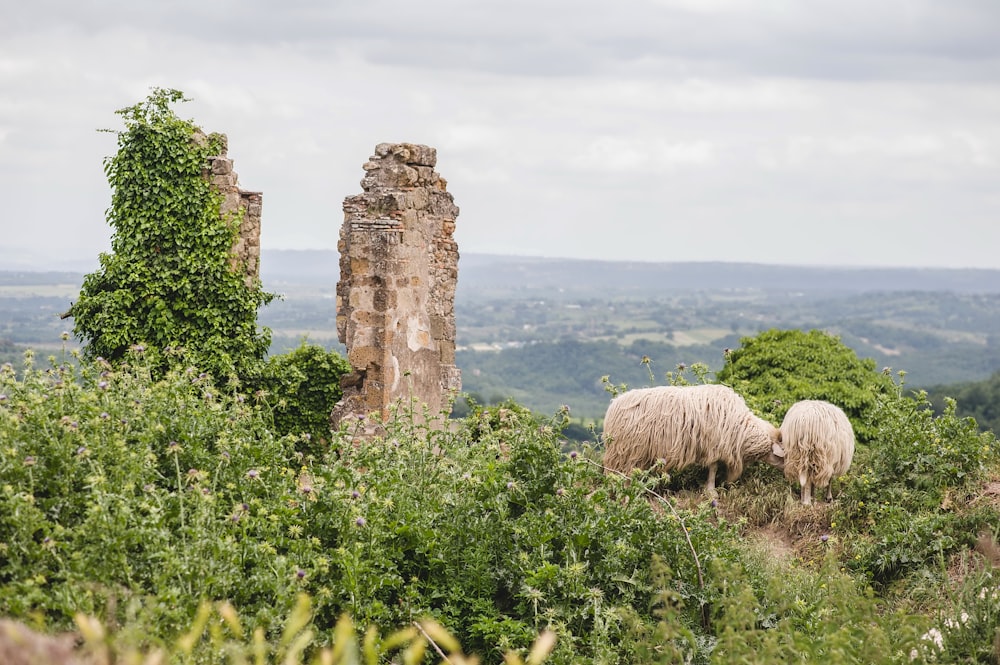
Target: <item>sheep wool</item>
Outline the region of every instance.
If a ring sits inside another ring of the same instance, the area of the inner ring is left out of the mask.
[[[827,501],[832,500],[831,479],[846,473],[852,462],[855,446],[855,435],[851,424],[845,413],[837,406],[821,400],[806,400],[794,403],[786,413],[780,428],[783,446],[786,452],[784,474],[789,481],[799,483],[801,487],[801,501],[803,505],[811,505],[813,491],[825,488]]]
[[[680,470],[693,465],[706,466],[709,471],[705,489],[714,491],[717,467],[721,463],[727,467],[727,481],[733,481],[741,475],[746,462],[764,460],[776,466],[782,466],[779,429],[753,414],[741,396],[727,386],[708,384],[693,386],[665,386],[630,390],[613,399],[606,413],[603,436],[605,445],[603,465],[611,470],[626,474],[634,468],[649,469],[659,462],[665,471]]]

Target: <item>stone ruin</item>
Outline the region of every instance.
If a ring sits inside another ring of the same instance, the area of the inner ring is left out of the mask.
[[[342,377],[343,396],[330,415],[334,429],[350,418],[360,422],[373,413],[385,421],[394,405],[414,406],[417,419],[423,421],[423,404],[433,418],[441,414],[451,396],[461,390],[460,371],[455,364],[455,330],[454,304],[459,254],[453,234],[459,209],[446,189],[447,181],[435,172],[436,149],[423,145],[382,143],[364,166],[363,193],[344,199],[344,220],[339,236],[340,276],[336,292],[338,338],[345,346],[352,371]]]
[[[232,250],[230,265],[234,271],[243,272],[247,286],[251,286],[259,279],[260,269],[260,243],[262,200],[262,193],[241,190],[238,186],[238,177],[233,168],[233,160],[228,157],[228,140],[225,134],[213,134],[212,137],[221,139],[220,154],[210,158],[202,173],[223,197],[220,211],[223,216],[234,213],[241,215],[237,239]],[[205,140],[204,135],[195,134],[195,141]]]

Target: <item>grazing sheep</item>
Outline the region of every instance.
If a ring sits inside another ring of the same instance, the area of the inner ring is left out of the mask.
[[[779,430],[772,424],[754,415],[741,396],[727,386],[710,384],[693,386],[667,386],[630,390],[613,399],[606,413],[603,435],[606,447],[603,464],[609,469],[624,473],[636,468],[649,469],[660,461],[666,470],[680,470],[693,465],[708,466],[708,475],[705,491],[714,491],[718,464],[725,463],[728,482],[741,476],[745,462],[765,460],[775,466],[782,467],[784,452],[781,447]]]
[[[818,400],[805,400],[793,404],[786,414],[780,428],[782,442],[786,452],[784,474],[793,483],[798,481],[801,487],[801,503],[810,506],[814,489],[819,490],[825,487],[827,500],[832,500],[831,479],[843,474],[850,468],[855,448],[855,437],[850,421],[842,410],[833,404]]]

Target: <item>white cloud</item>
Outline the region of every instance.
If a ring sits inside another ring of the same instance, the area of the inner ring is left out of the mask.
[[[417,141],[437,147],[439,169],[462,210],[457,233],[463,250],[648,259],[769,260],[1000,266],[996,186],[1000,143],[1000,3],[984,0],[803,3],[790,0],[625,0],[621,2],[508,0],[401,2],[244,1],[148,3],[106,0],[96,6],[57,0],[13,4],[0,26],[0,217],[7,246],[37,247],[44,238],[45,252],[91,256],[108,244],[103,214],[109,198],[100,160],[115,149],[115,136],[93,130],[121,127],[114,110],[143,100],[152,85],[182,89],[193,101],[176,109],[208,130],[226,132],[243,187],[264,191],[264,247],[335,247],[343,197],[358,192],[362,164],[379,141]],[[926,238],[946,223],[956,247]],[[822,243],[813,242],[816,234],[835,227],[842,232]]]

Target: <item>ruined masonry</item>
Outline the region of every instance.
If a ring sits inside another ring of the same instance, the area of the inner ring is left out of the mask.
[[[330,419],[335,428],[347,419],[362,419],[375,412],[385,420],[394,404],[413,401],[419,419],[424,404],[435,418],[446,405],[450,395],[461,390],[460,370],[455,366],[455,333],[454,303],[459,255],[453,236],[458,210],[443,178],[435,172],[436,150],[425,145],[383,143],[376,146],[375,153],[364,166],[363,193],[344,199],[344,220],[339,236],[340,279],[337,285],[337,330],[340,341],[345,344],[352,372],[342,377],[343,398],[334,408]]]
[[[260,258],[260,243],[262,200],[262,193],[241,190],[237,185],[238,177],[233,168],[233,160],[227,157],[228,141],[224,134],[217,134],[221,139],[222,147],[219,155],[210,157],[204,173],[214,188],[223,195],[220,213],[224,215],[243,209],[237,239],[233,247],[230,265],[235,271],[244,272],[247,287],[251,286],[259,278]],[[196,134],[195,140],[200,140]]]

